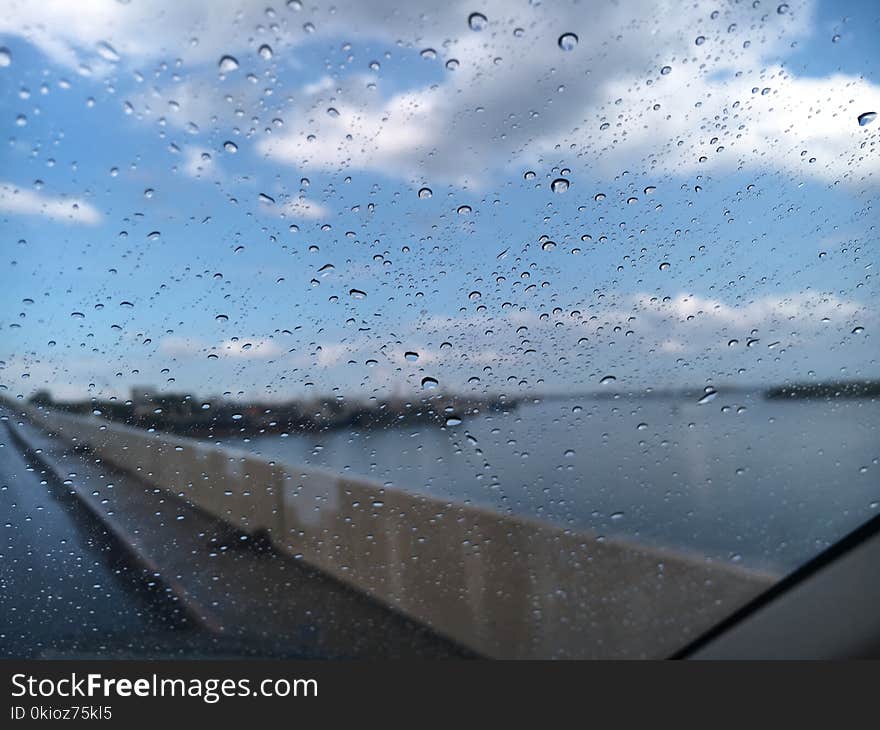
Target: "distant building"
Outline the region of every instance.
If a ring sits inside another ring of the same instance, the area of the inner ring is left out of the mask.
[[[30,398],[30,402],[36,405],[40,405],[49,406],[53,405],[54,401],[50,391],[47,389],[42,389],[35,392]]]
[[[131,388],[131,401],[135,418],[140,418],[152,414],[156,407],[155,403],[158,396],[157,390],[151,386],[136,386]]]

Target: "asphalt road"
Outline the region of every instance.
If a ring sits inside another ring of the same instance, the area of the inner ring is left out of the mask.
[[[3,422],[0,426],[0,618],[0,655],[9,657],[76,656],[145,651],[144,642],[163,642],[169,633],[186,628],[186,622],[160,592],[150,590],[137,568],[130,567],[106,531],[95,522],[64,486],[46,478],[36,468],[32,468],[7,431],[15,425]]]
[[[294,559],[229,536],[229,526],[182,501],[147,488],[129,475],[113,470],[92,456],[68,449],[29,423],[19,424],[0,408],[0,511],[3,534],[0,543],[0,656],[90,658],[216,658],[250,656],[301,658],[395,657],[470,657],[474,654],[367,596]]]

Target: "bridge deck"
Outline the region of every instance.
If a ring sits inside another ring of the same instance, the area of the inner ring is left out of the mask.
[[[8,426],[13,436],[0,467],[4,483],[14,483],[17,490],[44,495],[51,489],[74,496],[91,516],[93,524],[106,531],[140,564],[140,576],[148,583],[163,584],[193,623],[227,645],[283,655],[333,657],[469,657],[470,652],[354,589],[298,561],[230,531],[228,525],[183,501],[109,467],[88,453],[77,453],[29,423],[9,421]],[[122,628],[136,632],[148,628],[131,620],[137,613],[131,604],[107,595],[114,607],[101,629]],[[44,473],[44,485],[30,474],[26,483],[21,477],[27,462]],[[92,584],[96,579],[73,566],[68,580]],[[73,604],[64,618],[74,627],[83,619]],[[38,554],[30,562],[41,563],[45,555]],[[20,537],[9,538],[23,549]],[[19,575],[14,565],[5,572]]]

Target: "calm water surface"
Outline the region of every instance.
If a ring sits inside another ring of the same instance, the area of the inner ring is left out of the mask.
[[[625,537],[772,570],[790,570],[873,515],[880,506],[880,403],[870,400],[765,400],[760,393],[720,395],[704,406],[683,398],[634,398],[550,400],[520,404],[516,409],[468,418],[459,427],[411,426],[382,430],[342,430],[319,434],[226,439],[222,442],[272,459],[369,477],[393,488],[489,507],[607,536]]]

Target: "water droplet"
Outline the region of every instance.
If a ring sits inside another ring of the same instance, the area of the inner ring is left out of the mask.
[[[460,65],[459,59],[452,58],[446,61],[445,68],[451,71],[458,69]]]
[[[863,113],[858,116],[858,124],[863,127],[873,122],[877,117],[877,112],[872,111]]]
[[[365,292],[357,289],[351,289],[349,293],[352,298],[357,299],[363,299],[367,296]]]
[[[831,39],[832,43],[837,43],[840,41],[841,37],[839,34],[834,34]]]
[[[696,45],[699,46],[704,44],[706,39],[704,36],[701,35],[696,37],[695,42]]]
[[[327,115],[331,117],[335,118],[339,116],[339,111],[334,107],[329,107],[326,111]]]
[[[607,375],[602,377],[600,381],[600,385],[609,385],[613,383],[617,380],[615,376],[611,375]]]
[[[562,193],[566,192],[569,188],[570,183],[567,179],[563,178],[557,178],[551,182],[551,190],[555,193]]]
[[[464,216],[469,215],[472,211],[471,207],[467,205],[462,205],[457,208],[457,213]]]
[[[258,198],[260,202],[264,204],[273,205],[275,202],[274,198],[264,193],[259,193]]]
[[[457,416],[448,416],[444,424],[448,427],[454,427],[459,425],[462,423],[462,419]]]
[[[420,56],[425,59],[432,60],[436,58],[437,54],[436,50],[432,48],[425,48],[420,52]]]
[[[620,511],[616,512],[615,512],[610,515],[610,519],[616,521],[623,519],[624,515],[624,513]]]
[[[228,73],[234,71],[239,68],[239,62],[233,56],[227,55],[223,55],[218,63],[218,67],[221,73]]]
[[[558,37],[558,47],[565,51],[571,51],[578,45],[578,36],[573,33],[565,33]]]
[[[433,194],[431,189],[427,187],[421,187],[418,192],[418,197],[421,199],[426,199],[431,198]]]
[[[644,189],[644,194],[648,195],[652,194],[656,191],[656,187],[654,186],[646,186]]]
[[[12,57],[11,53],[8,48],[4,47],[0,47],[0,67],[8,67],[12,62]]]
[[[468,21],[468,25],[472,31],[482,31],[485,27],[488,21],[486,16],[484,14],[477,12],[469,14]]]
[[[664,66],[660,69],[661,76],[662,75],[668,75],[672,72],[672,67],[668,65]]]
[[[439,385],[439,381],[435,378],[428,376],[424,376],[421,381],[421,387],[427,390],[436,389]]]
[[[547,240],[542,245],[542,251],[551,251],[555,249],[557,245],[553,240]]]
[[[704,395],[698,400],[697,405],[704,405],[712,401],[717,396],[717,392],[712,386],[707,386],[704,390]]]
[[[238,148],[236,144],[231,141],[226,141],[223,145],[225,151],[233,154],[237,152]]]
[[[861,326],[857,326],[853,328],[852,333],[852,334],[856,334],[856,335],[864,333],[865,329],[865,328]]]
[[[120,62],[120,57],[116,50],[107,41],[101,41],[96,44],[97,53],[102,59],[114,63]]]
[[[405,354],[405,359],[408,361],[414,362],[418,360],[419,356],[417,352],[413,351],[407,351]]]
[[[215,316],[215,320],[221,322],[225,322],[229,319],[227,315],[223,314],[219,314]]]
[[[72,312],[70,316],[73,318],[78,319],[84,319],[85,317],[84,313],[76,311]]]
[[[311,22],[306,22],[303,26],[303,31],[309,34],[315,33],[316,29],[315,25]]]
[[[264,44],[259,47],[258,53],[262,59],[266,60],[270,60],[273,56],[273,50],[268,44]]]
[[[158,231],[152,231],[147,235],[148,240],[154,241],[159,239],[161,235],[162,234]]]
[[[669,269],[671,265],[667,262],[662,262],[659,266],[659,270],[661,271],[665,271]]]
[[[594,197],[595,202],[600,202],[605,200],[607,196],[603,193],[597,193]]]
[[[781,15],[787,13],[789,9],[789,5],[787,3],[783,3],[777,6],[777,13]]]

